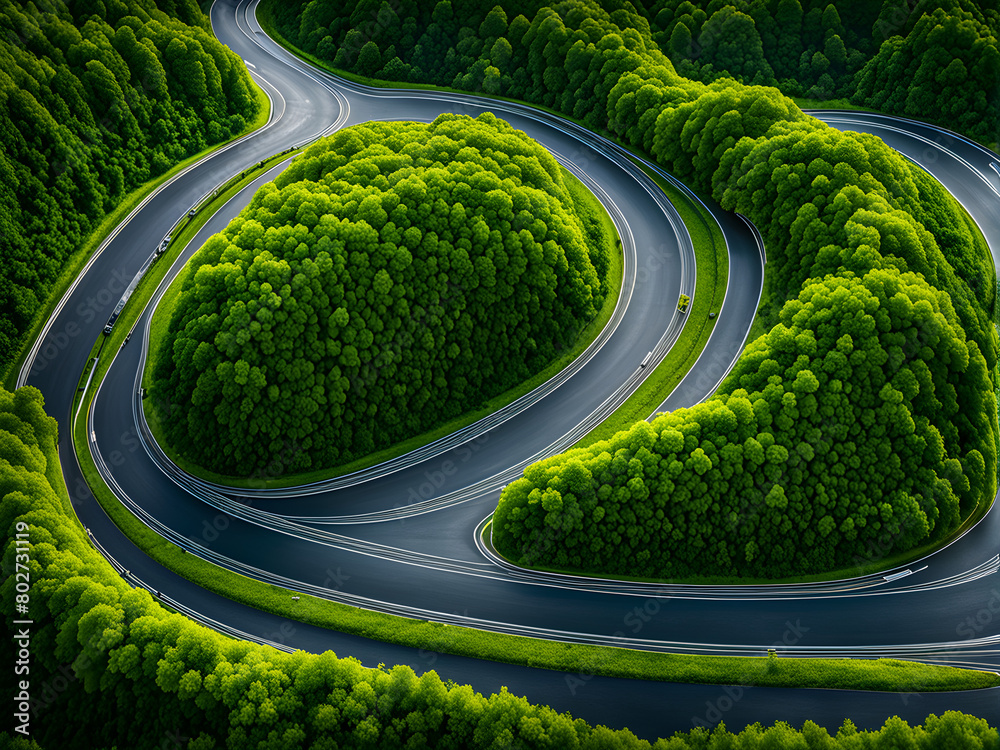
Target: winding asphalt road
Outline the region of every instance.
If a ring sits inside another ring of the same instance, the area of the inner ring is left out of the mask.
[[[70,443],[71,400],[91,347],[126,284],[160,239],[196,199],[227,177],[279,151],[341,126],[376,119],[432,119],[442,112],[495,112],[546,146],[598,193],[619,225],[626,256],[626,283],[612,326],[567,378],[520,399],[502,414],[384,468],[297,491],[230,493],[167,470],[143,429],[137,391],[150,306],[138,323],[132,345],[101,355],[116,357],[91,411],[91,450],[118,495],[159,533],[224,566],[303,592],[391,612],[512,632],[674,651],[759,654],[774,644],[782,654],[897,655],[955,664],[997,665],[1000,603],[997,512],[952,546],[910,567],[915,572],[888,584],[880,576],[817,585],[728,587],[662,586],[586,580],[516,570],[491,557],[476,531],[495,506],[499,490],[529,462],[563,449],[641,381],[645,354],[664,355],[684,320],[674,309],[679,292],[694,288],[690,243],[670,205],[616,148],[570,123],[518,105],[438,92],[377,91],[324,76],[295,59],[260,32],[243,2],[217,0],[211,15],[218,37],[244,58],[275,103],[270,126],[189,169],[144,204],[96,256],[57,310],[21,380],[40,388],[61,429],[60,455],[74,507],[103,551],[128,569],[127,577],[161,594],[166,601],[224,630],[290,647],[357,656],[367,665],[401,663],[491,692],[505,685],[513,692],[596,723],[627,727],[648,738],[724,719],[730,728],[760,720],[815,721],[835,729],[846,716],[860,726],[875,726],[894,713],[914,722],[953,707],[998,721],[1000,691],[908,695],[680,685],[563,674],[442,655],[443,641],[418,650],[367,641],[257,612],[205,591],[151,562],[112,525],[85,486]],[[817,113],[836,127],[871,130],[932,171],[968,207],[994,249],[1000,248],[999,175],[989,167],[995,156],[957,137],[917,123],[858,113]],[[743,222],[711,205],[725,234],[731,257],[729,293],[704,356],[662,408],[690,405],[710,395],[739,352],[758,301],[763,265],[756,237]],[[245,190],[209,221],[187,254],[221,228],[280,167]]]

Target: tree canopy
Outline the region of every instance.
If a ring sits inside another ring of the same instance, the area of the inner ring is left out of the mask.
[[[996,144],[1000,127],[1000,49],[996,40],[1000,32],[1000,15],[996,8],[984,9],[966,0],[952,0],[930,6],[908,18],[905,27],[882,43],[877,53],[858,73],[853,82],[852,101],[887,113],[926,119],[970,135],[989,145]]]
[[[416,434],[474,407],[544,368],[561,351],[569,347],[604,302],[607,249],[589,240],[555,160],[524,134],[488,113],[475,118],[444,114],[432,123],[373,123],[352,127],[311,146],[274,183],[263,186],[240,216],[196,254],[186,272],[154,376],[152,391],[157,403],[181,405],[180,418],[166,419],[168,440],[201,465],[230,474],[246,474],[267,464],[291,442],[296,446],[287,469],[323,468],[343,463]]]
[[[996,470],[995,444],[975,438],[976,429],[990,435],[990,407],[996,414],[988,374],[975,345],[967,341],[948,298],[915,274],[876,268],[859,277],[831,275],[808,283],[782,310],[779,324],[747,349],[717,395],[708,402],[642,422],[608,440],[533,465],[504,492],[494,518],[493,542],[499,550],[523,562],[630,575],[667,577],[709,574],[772,577],[857,566],[875,553],[879,558],[948,532],[980,501]],[[963,424],[962,411],[978,422]]]
[[[603,66],[608,43],[639,54],[664,53],[682,77],[707,83],[730,77],[747,84],[777,86],[787,95],[824,100],[842,98],[889,113],[912,116],[956,129],[989,145],[997,143],[1000,126],[1000,48],[1000,12],[995,3],[958,0],[930,3],[851,0],[654,0],[633,3],[616,0],[564,0],[555,3],[466,0],[334,3],[327,0],[302,0],[298,3],[263,3],[263,9],[288,39],[342,69],[383,80],[425,82],[540,102],[585,120],[593,91],[606,95],[600,83],[616,70]],[[589,66],[597,56],[602,64]]]
[[[804,74],[833,76],[863,67],[847,49],[861,49],[866,33],[904,57],[879,53],[867,75],[884,77],[883,67],[901,66],[922,82],[935,66],[920,67],[929,44],[977,51],[988,68],[992,11],[978,12],[955,0],[953,16],[918,9],[897,22],[889,4],[802,5],[798,0],[700,5],[666,0],[650,11],[625,3],[568,0],[546,7],[439,3],[428,17],[403,3],[394,16],[410,32],[394,49],[413,79],[496,92],[555,108],[646,152],[689,185],[750,218],[765,237],[768,285],[758,313],[771,332],[754,343],[711,403],[637,425],[614,439],[541,462],[503,492],[494,520],[494,541],[501,552],[520,562],[576,570],[651,575],[787,575],[855,565],[941,538],[996,492],[996,286],[989,249],[964,212],[935,181],[872,136],[839,132],[807,116],[774,88],[748,85],[710,72],[709,56],[759,84]],[[299,39],[322,4],[334,47],[368,20],[361,6],[339,26],[333,6],[310,1],[301,16]],[[661,49],[707,55],[696,71],[672,63]],[[937,71],[934,86],[959,85],[959,65]],[[510,50],[490,37],[504,22]],[[680,76],[677,69],[702,78],[700,83]]]

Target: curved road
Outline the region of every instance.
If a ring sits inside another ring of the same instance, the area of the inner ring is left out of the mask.
[[[50,412],[59,420],[64,471],[76,511],[107,554],[172,603],[249,636],[318,652],[328,648],[366,663],[407,663],[489,692],[501,687],[597,723],[629,727],[646,738],[724,719],[731,728],[755,721],[812,719],[833,728],[848,716],[861,726],[877,725],[893,713],[918,722],[930,712],[958,708],[998,721],[1000,692],[906,695],[692,686],[569,675],[443,655],[431,644],[420,650],[392,646],[285,621],[206,592],[147,560],[107,519],[84,485],[69,442],[69,406],[91,346],[126,283],[194,197],[250,164],[338,126],[374,119],[432,119],[443,111],[475,115],[488,108],[538,140],[603,194],[620,226],[630,271],[613,334],[558,387],[520,399],[503,419],[472,427],[458,438],[398,462],[391,473],[373,472],[286,497],[247,492],[232,496],[176,475],[164,476],[137,425],[137,375],[145,349],[137,342],[117,352],[94,406],[92,450],[118,492],[158,531],[211,559],[268,581],[374,608],[503,630],[669,650],[760,653],[774,643],[784,653],[898,654],[951,663],[998,664],[997,513],[955,544],[911,568],[916,572],[888,585],[879,577],[816,586],[717,588],[590,582],[512,570],[490,558],[475,532],[495,505],[498,489],[526,463],[570,445],[582,419],[599,415],[638,382],[645,352],[665,353],[681,322],[673,307],[680,290],[694,288],[687,237],[656,190],[607,143],[550,115],[507,103],[433,92],[377,91],[329,78],[302,64],[263,35],[235,0],[218,1],[211,12],[217,35],[258,71],[276,106],[270,126],[185,172],[140,209],[93,261],[54,316],[25,381],[42,389]],[[1000,248],[1000,224],[994,194],[1000,178],[988,165],[995,155],[927,126],[857,113],[829,113],[822,116],[837,127],[871,130],[931,170],[969,208],[994,248]],[[755,237],[742,222],[715,208],[732,254],[729,294],[706,353],[663,408],[691,404],[709,395],[740,350],[761,289],[761,260]],[[224,226],[266,175],[212,218],[190,249]]]

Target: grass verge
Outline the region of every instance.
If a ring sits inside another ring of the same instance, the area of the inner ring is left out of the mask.
[[[182,161],[160,176],[145,183],[126,196],[113,211],[106,215],[102,221],[88,236],[80,247],[67,261],[60,275],[51,287],[44,305],[40,307],[29,330],[24,337],[18,355],[0,373],[0,384],[9,391],[14,388],[21,368],[41,330],[51,316],[54,309],[95,251],[99,248],[113,230],[148,196],[174,176],[205,156],[262,127],[268,122],[270,115],[270,101],[267,95],[251,78],[251,82],[260,106],[259,114],[244,132],[222,143],[214,145]]]
[[[728,250],[720,227],[705,209],[691,200],[681,191],[663,179],[659,175],[637,163],[666,195],[681,216],[695,249],[697,275],[695,293],[687,314],[688,319],[679,337],[666,356],[641,385],[610,417],[575,444],[572,448],[581,448],[611,437],[615,434],[650,416],[674,388],[678,385],[701,354],[714,328],[717,318],[709,318],[710,313],[719,314],[726,294],[728,275]]]
[[[873,112],[871,108],[852,104],[847,98],[825,100],[802,97],[788,96],[802,110],[810,109],[817,110],[843,110],[867,112]]]
[[[477,408],[432,429],[362,458],[337,467],[281,476],[260,475],[249,478],[229,476],[208,470],[187,459],[165,440],[156,408],[147,400],[143,406],[147,421],[162,450],[175,464],[188,473],[207,481],[237,488],[269,489],[295,486],[329,479],[364,469],[402,455],[446,436],[493,413],[543,384],[575,360],[597,337],[607,324],[613,314],[622,285],[623,261],[617,230],[602,204],[586,186],[567,170],[562,169],[563,178],[592,245],[602,246],[610,260],[607,273],[607,295],[598,315],[580,332],[572,348],[565,350],[543,370],[520,384],[484,402]],[[143,386],[149,387],[149,376],[155,366],[155,357],[169,324],[169,316],[175,306],[185,272],[181,272],[164,295],[153,321],[150,339],[150,356],[143,375]]]

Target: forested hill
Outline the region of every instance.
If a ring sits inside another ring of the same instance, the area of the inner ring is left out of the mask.
[[[552,66],[561,40],[560,24],[550,23],[543,29],[531,28],[541,9],[574,27],[580,19],[605,15],[621,29],[633,29],[668,56],[680,75],[708,83],[728,75],[748,84],[777,86],[787,95],[820,99],[849,98],[853,103],[889,113],[924,119],[956,129],[990,145],[1000,139],[1000,51],[997,44],[1000,22],[997,0],[940,0],[933,2],[910,0],[635,0],[566,0],[562,2],[474,0],[422,3],[415,0],[362,0],[344,3],[327,0],[302,0],[288,3],[266,2],[264,8],[287,39],[339,68],[391,81],[429,82],[462,89],[501,94],[557,107],[558,80],[576,87],[573,75],[581,70],[583,48],[565,67]],[[559,108],[584,118],[589,110],[578,100],[579,105]],[[540,32],[549,37],[529,56],[525,54]],[[545,69],[550,80],[539,90],[533,79]],[[598,43],[598,24],[590,27],[591,42]],[[589,125],[605,124],[593,116]]]
[[[151,390],[172,444],[197,463],[228,474],[247,474],[272,462],[279,450],[293,453],[289,471],[337,466],[446,422],[544,369],[558,353],[570,347],[604,302],[609,243],[592,238],[586,206],[577,207],[553,157],[525,134],[487,112],[477,118],[443,114],[432,123],[369,123],[349,128],[313,145],[273,182],[262,186],[245,211],[195,255],[187,269],[168,333],[162,341]],[[167,404],[177,405],[168,420]]]
[[[21,340],[66,262],[87,234],[127,193],[182,159],[244,130],[260,108],[241,60],[212,36],[208,20],[193,0],[132,0],[69,3],[59,0],[23,4],[0,0],[0,303],[0,368],[8,364],[17,352]]]

